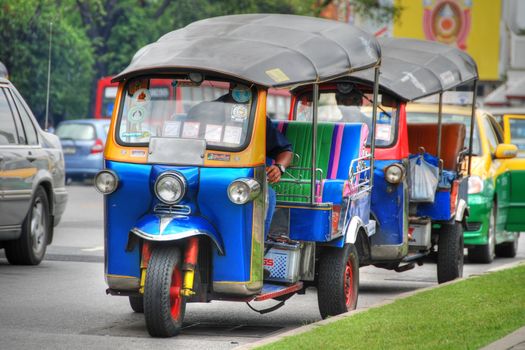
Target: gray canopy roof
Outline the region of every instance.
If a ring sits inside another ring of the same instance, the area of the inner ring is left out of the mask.
[[[145,73],[173,71],[182,69],[207,71],[234,77],[268,87],[280,87],[298,85],[327,80],[346,75],[352,72],[375,66],[379,61],[381,53],[379,45],[374,36],[348,24],[319,18],[289,15],[271,14],[253,14],[216,17],[195,22],[183,28],[166,34],[157,41],[142,48],[136,53],[128,67],[112,80],[120,81]]]
[[[383,38],[379,40],[382,52],[380,83],[381,88],[405,100],[410,101],[434,94],[449,90],[478,78],[476,62],[466,53],[456,48],[436,42],[401,38]],[[361,71],[351,75],[373,83],[373,71]]]

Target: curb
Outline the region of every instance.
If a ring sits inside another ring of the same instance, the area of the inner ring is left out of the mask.
[[[518,261],[487,270],[487,271],[481,274],[471,276],[467,278],[461,278],[441,284],[436,285],[400,294],[393,298],[389,298],[379,303],[367,308],[353,310],[348,312],[303,326],[292,329],[257,341],[234,348],[236,350],[246,350],[269,344],[278,341],[287,337],[304,333],[315,329],[318,327],[330,324],[339,320],[344,319],[368,310],[378,308],[392,303],[398,300],[406,298],[420,293],[439,288],[454,284],[467,279],[474,278],[490,273],[513,268],[521,265],[525,265],[525,261]],[[487,348],[487,350],[508,349],[504,347]],[[519,330],[525,332],[525,327]],[[525,337],[524,333],[521,337]]]

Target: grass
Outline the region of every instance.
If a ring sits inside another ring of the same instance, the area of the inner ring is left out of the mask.
[[[375,308],[295,336],[287,337],[280,341],[258,348],[262,350],[277,349],[417,349],[477,349],[499,339],[525,325],[525,264],[515,268],[488,274],[420,293],[381,307]]]

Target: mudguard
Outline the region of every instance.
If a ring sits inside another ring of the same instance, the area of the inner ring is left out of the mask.
[[[174,241],[193,236],[202,235],[208,236],[214,243],[220,255],[224,255],[224,250],[222,240],[220,236],[213,226],[204,218],[197,216],[175,216],[151,214],[147,214],[143,216],[131,230],[131,232],[139,237],[149,241]]]

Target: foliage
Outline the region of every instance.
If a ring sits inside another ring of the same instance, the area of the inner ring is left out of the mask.
[[[309,332],[296,335],[260,348],[263,349],[367,349],[478,349],[512,332],[525,324],[525,264],[516,268],[492,273],[420,293],[381,307],[371,309],[324,326],[320,326]]]
[[[8,68],[11,80],[25,98],[40,123],[44,119],[46,104],[49,38],[49,23],[53,21],[52,72],[50,95],[50,116],[58,121],[67,116],[81,116],[86,114],[90,87],[85,83],[91,79],[91,68],[93,61],[91,45],[82,28],[74,27],[64,15],[72,10],[65,3],[59,8],[55,8],[55,2],[49,0],[31,1],[4,0],[1,5],[0,16],[0,59]]]

